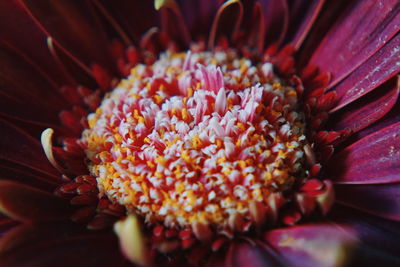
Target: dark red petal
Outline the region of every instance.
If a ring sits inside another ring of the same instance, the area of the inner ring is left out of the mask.
[[[161,13],[161,29],[173,40],[179,44],[184,47],[188,47],[190,43],[191,39],[190,33],[187,27],[183,18],[182,13],[177,4],[173,3],[172,4],[162,8],[160,11]]]
[[[334,156],[329,162],[327,168],[326,175],[332,178],[334,182],[339,183],[361,184],[388,183],[400,182],[400,123],[396,123],[364,138],[346,148],[342,151]]]
[[[319,66],[322,72],[330,72],[333,76],[331,87],[337,83],[368,59],[380,48],[397,33],[400,27],[400,5],[397,0],[385,1],[366,0],[362,1],[355,1],[349,8],[344,11],[339,19],[328,32],[312,56],[310,62],[314,65]]]
[[[396,77],[385,86],[386,88],[382,87],[363,97],[362,98],[330,116],[330,120],[332,123],[332,128],[335,130],[341,130],[345,129],[350,131],[351,133],[355,133],[374,123],[388,113],[394,106],[398,99],[400,88],[400,80]]]
[[[275,0],[260,0],[261,6],[262,4],[265,20],[265,39],[267,44],[276,43],[280,44],[284,39],[288,28],[289,20],[289,12],[288,8],[287,1]]]
[[[357,209],[391,220],[400,221],[400,182],[395,184],[362,185],[336,185],[335,189],[336,193],[337,201],[338,202]]]
[[[268,248],[266,244],[258,243],[250,241],[251,242],[232,242],[228,250],[225,261],[225,267],[231,267],[250,266],[254,267],[273,266],[285,266],[284,262],[280,258],[271,248]]]
[[[71,207],[67,201],[57,197],[53,194],[27,186],[8,181],[0,181],[0,211],[17,220],[30,222],[31,221],[43,221],[65,219],[69,217],[71,212]]]
[[[0,46],[0,61],[3,65],[0,69],[0,78],[1,94],[11,102],[1,100],[2,104],[0,110],[0,112],[12,114],[17,114],[21,110],[31,109],[29,111],[34,114],[40,114],[42,117],[37,120],[46,121],[56,120],[57,116],[56,111],[66,107],[66,103],[62,97],[57,91],[57,86],[46,76],[44,72],[40,69],[27,58],[19,54],[9,46]],[[32,115],[27,114],[30,119]]]
[[[94,15],[93,10],[89,5],[87,1],[75,1],[61,0],[57,1],[41,0],[22,0],[23,4],[47,34],[50,36],[65,49],[71,53],[77,60],[82,61],[89,67],[94,63],[100,64],[109,68],[113,67],[106,37]]]
[[[12,181],[27,185],[49,192],[53,192],[56,186],[60,184],[62,180],[55,179],[46,175],[41,173],[37,173],[33,170],[13,163],[2,160],[0,160],[0,180],[5,180]]]
[[[400,34],[398,34],[386,44],[381,49],[358,68],[334,88],[337,93],[339,101],[331,112],[333,112],[345,106],[371,91],[373,90],[395,75],[399,73],[400,69],[399,60],[400,62]]]
[[[210,31],[210,37],[209,35],[208,45],[209,49],[212,49],[221,36],[232,37],[236,34],[241,22],[243,15],[243,6],[241,2],[237,0],[231,0],[226,2],[219,8],[217,13],[213,21],[212,27]]]
[[[294,266],[297,266],[300,262],[303,267],[312,266],[339,266],[345,263],[349,258],[351,249],[356,243],[356,238],[350,229],[338,225],[326,224],[317,224],[313,225],[305,225],[268,231],[265,238],[281,255],[286,260]]]
[[[326,0],[314,0],[310,1],[296,0],[289,4],[290,15],[290,20],[288,36],[287,38],[289,43],[290,43],[297,49],[300,47],[306,37],[317,17],[325,1]]]
[[[39,63],[41,67],[45,70],[45,72],[50,74],[52,79],[56,81],[58,85],[61,85],[65,77],[61,74],[59,69],[55,68],[55,63],[51,55],[47,49],[44,41],[46,37],[45,33],[36,25],[32,21],[31,17],[27,14],[18,2],[18,0],[0,1],[0,22],[1,42],[5,42],[19,51],[23,51],[25,55],[29,57],[34,62]]]
[[[192,34],[196,37],[207,36],[211,27],[211,24],[217,11],[220,6],[224,1],[222,0],[193,0],[189,1],[183,0],[177,0],[182,9],[182,13],[189,28]]]
[[[154,1],[142,1],[120,0],[106,1],[108,0],[94,0],[103,6],[105,10],[107,10],[116,22],[118,22],[122,29],[127,32],[128,36],[138,45],[143,34],[150,28],[157,25],[158,19],[158,14],[154,8]]]
[[[59,175],[57,171],[52,167],[45,156],[42,148],[40,142],[28,135],[27,133],[0,119],[1,126],[2,138],[0,138],[0,159],[2,159],[23,165],[24,166],[29,167],[38,171],[54,177],[58,177]]]
[[[56,237],[52,232],[49,236],[45,229],[36,229],[45,237],[41,239],[40,237],[33,243],[31,239],[32,244],[27,243],[22,246],[15,247],[0,256],[0,266],[32,266],[32,267],[47,266],[122,266],[126,261],[119,252],[117,241],[114,235],[96,232],[90,233],[75,233],[75,231],[69,231],[62,226]]]

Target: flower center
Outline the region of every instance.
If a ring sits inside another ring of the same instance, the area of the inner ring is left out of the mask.
[[[131,74],[107,95],[96,112],[88,115],[89,128],[84,131],[81,140],[85,148],[90,172],[96,177],[101,194],[125,206],[128,211],[141,215],[148,224],[163,223],[168,227],[189,227],[200,224],[207,225],[220,230],[229,229],[236,231],[248,223],[264,221],[260,212],[269,205],[268,201],[273,194],[288,192],[296,182],[305,176],[303,165],[306,145],[304,116],[299,110],[298,96],[294,88],[274,74],[272,64],[268,62],[255,64],[247,58],[240,58],[234,49],[214,52],[163,53],[153,65],[140,64],[131,70]]]

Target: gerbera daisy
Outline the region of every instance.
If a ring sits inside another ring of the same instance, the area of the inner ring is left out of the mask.
[[[0,0],[1,120],[0,158],[1,170],[0,193],[0,266],[101,266],[122,265],[295,266],[327,266],[372,264],[399,265],[400,209],[399,193],[400,171],[399,74],[400,64],[400,4],[396,1],[324,1],[276,0],[184,1],[164,0],[148,1],[118,0],[56,1]]]

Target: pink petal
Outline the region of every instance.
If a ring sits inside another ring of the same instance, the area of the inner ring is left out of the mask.
[[[329,162],[327,168],[326,175],[331,178],[337,183],[358,184],[389,183],[400,182],[400,123],[396,123],[379,131],[367,136],[346,148],[334,156]]]
[[[31,168],[41,173],[44,173],[53,177],[59,177],[58,173],[50,164],[44,154],[43,150],[39,141],[35,139],[30,136],[25,132],[17,128],[11,124],[1,119],[0,118],[2,138],[0,138],[0,159],[20,164],[27,167]]]
[[[298,0],[292,2],[289,7],[290,12],[291,14],[289,27],[288,38],[289,42],[297,49],[300,47],[314,23],[317,17],[320,12],[325,0],[314,0],[310,1]]]
[[[335,85],[374,54],[380,48],[397,33],[400,27],[400,7],[397,0],[385,1],[366,0],[364,1],[357,1],[344,11],[338,20],[328,32],[312,56],[310,62],[311,64],[319,66],[322,72],[331,72],[334,78],[331,82],[331,86]]]
[[[111,69],[114,67],[110,56],[109,45],[105,35],[96,19],[90,6],[88,6],[87,1],[77,1],[79,2],[64,0],[57,1],[41,0],[37,1],[27,0],[22,0],[23,4],[43,30],[65,49],[70,52],[75,59],[79,61],[83,61],[86,66],[90,68],[91,64],[98,63]]]
[[[284,266],[283,262],[277,254],[270,248],[268,248],[266,244],[251,242],[253,243],[245,242],[232,242],[228,250],[227,255],[225,261],[225,266],[228,267],[251,266],[255,267],[270,266]]]
[[[268,231],[265,237],[267,242],[282,255],[282,257],[294,266],[300,263],[302,267],[313,266],[338,266],[344,264],[349,258],[351,249],[356,243],[356,239],[353,232],[349,229],[338,225],[319,224],[311,225],[312,224]]]
[[[400,183],[394,184],[363,185],[337,185],[335,188],[337,202],[372,214],[378,216],[391,220],[400,221]]]
[[[334,130],[341,130],[346,129],[353,133],[357,132],[369,126],[387,114],[394,106],[397,101],[400,89],[400,82],[398,78],[395,78],[394,80],[386,85],[387,88],[380,88],[374,91],[343,109],[334,114],[330,118]]]
[[[71,207],[68,201],[55,196],[54,194],[49,193],[27,186],[8,181],[0,181],[0,211],[9,216],[15,219],[28,222],[33,221],[42,221],[68,219],[71,213]]]
[[[261,6],[262,4],[265,20],[265,31],[266,29],[265,36],[266,34],[265,41],[269,44],[276,42],[279,44],[282,42],[285,37],[288,28],[289,20],[289,12],[288,8],[287,1],[275,0],[260,0]]]
[[[333,112],[345,106],[371,91],[373,90],[395,75],[399,73],[400,69],[400,34],[398,34],[381,48],[381,49],[358,68],[334,88],[337,94],[339,101],[331,112]]]

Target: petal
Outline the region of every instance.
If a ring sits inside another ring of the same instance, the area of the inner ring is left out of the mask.
[[[306,37],[317,17],[320,12],[325,0],[315,0],[309,1],[297,0],[292,2],[289,8],[291,15],[289,29],[287,38],[289,43],[291,43],[297,50],[301,45]]]
[[[227,253],[225,261],[225,267],[246,266],[260,267],[265,266],[287,266],[274,251],[265,244],[256,242],[232,242]]]
[[[243,15],[243,7],[242,3],[238,0],[229,0],[222,5],[219,9],[213,21],[212,27],[210,33],[208,44],[209,49],[212,49],[221,36],[224,36],[234,38],[235,35],[241,23]]]
[[[400,221],[400,183],[394,184],[363,185],[337,185],[335,189],[337,201],[338,202],[357,209],[391,220]]]
[[[143,34],[150,28],[156,25],[158,20],[157,17],[158,15],[154,7],[154,1],[142,1],[120,0],[113,0],[112,2],[105,0],[94,0],[104,8],[121,27],[136,44],[138,45]]]
[[[358,68],[334,88],[337,94],[339,101],[331,112],[333,112],[345,106],[371,91],[378,87],[383,83],[399,73],[400,69],[400,34],[398,34],[386,44],[381,49]]]
[[[374,123],[388,113],[394,106],[398,99],[400,88],[400,79],[396,77],[394,80],[384,86],[387,88],[380,88],[374,91],[343,109],[333,114],[330,118],[334,130],[341,130],[345,129],[350,131],[351,133],[355,133]]]
[[[343,12],[338,20],[328,32],[314,53],[311,58],[310,63],[314,65],[319,66],[322,72],[330,72],[334,78],[331,82],[331,86],[336,84],[369,58],[380,48],[397,33],[400,27],[400,6],[397,0],[382,1],[368,0],[363,1],[356,1],[348,8]]]
[[[287,1],[275,0],[260,0],[261,6],[262,4],[265,20],[265,31],[266,29],[265,36],[266,34],[265,41],[269,44],[276,42],[279,44],[282,42],[285,37],[288,28],[289,20],[289,12],[288,8]]]
[[[27,0],[21,0],[24,6],[46,33],[65,49],[70,52],[75,59],[83,61],[86,66],[90,68],[92,64],[97,63],[112,69],[113,67],[106,37],[94,15],[93,11],[86,1],[77,1],[79,2],[64,0],[57,1],[41,0],[37,1]]]
[[[71,211],[71,207],[67,201],[47,192],[27,186],[8,181],[0,181],[0,211],[11,217],[21,221],[31,222],[32,221],[43,221],[65,219],[69,218]]]
[[[374,254],[366,256],[367,255],[358,255],[361,257],[369,258],[368,256],[372,258],[378,257],[378,259],[372,259],[376,262],[381,261],[383,264],[386,257],[389,261],[391,257],[397,257],[397,263],[400,260],[398,252],[398,248],[400,243],[400,223],[389,221],[357,210],[340,205],[337,205],[331,212],[329,215],[329,219],[346,225],[355,231],[357,236],[360,240],[360,245],[361,251],[366,250],[371,250],[375,252]],[[359,266],[365,266],[365,264]]]
[[[25,56],[29,56],[32,62],[39,62],[41,67],[47,73],[60,85],[65,81],[65,77],[61,74],[59,69],[55,68],[55,63],[51,55],[44,44],[44,41],[46,37],[44,32],[39,27],[33,23],[31,18],[18,3],[18,0],[12,0],[8,1],[0,1],[0,31],[2,35],[1,41],[6,43],[17,50],[25,52]],[[29,35],[29,39],[25,37]]]
[[[49,234],[43,229],[37,229],[43,238],[38,237],[35,243],[31,241],[10,250],[0,256],[0,266],[32,266],[32,267],[47,266],[121,266],[125,261],[119,252],[116,237],[110,234],[95,232],[88,232],[84,233],[68,230],[64,227],[61,227],[60,231]],[[59,235],[52,236],[56,233]]]
[[[322,224],[317,224],[313,225],[305,225],[268,231],[265,238],[283,257],[287,261],[295,266],[301,263],[301,266],[339,266],[345,263],[349,258],[351,249],[357,242],[353,232],[348,228],[336,225]]]
[[[346,148],[334,156],[329,162],[327,168],[326,175],[331,178],[337,183],[365,184],[382,183],[387,183],[400,182],[400,123],[396,123],[364,138]]]
[[[182,13],[188,26],[188,27],[193,35],[198,37],[202,36],[206,36],[208,34],[212,24],[213,19],[218,9],[224,1],[222,0],[194,0],[190,1],[182,0],[177,0],[182,9]]]
[[[0,138],[0,159],[17,163],[22,165],[33,169],[39,172],[44,173],[53,177],[59,177],[58,173],[50,164],[44,154],[43,150],[39,141],[35,139],[30,136],[25,132],[9,123],[0,119],[1,126],[2,132],[2,138]]]

